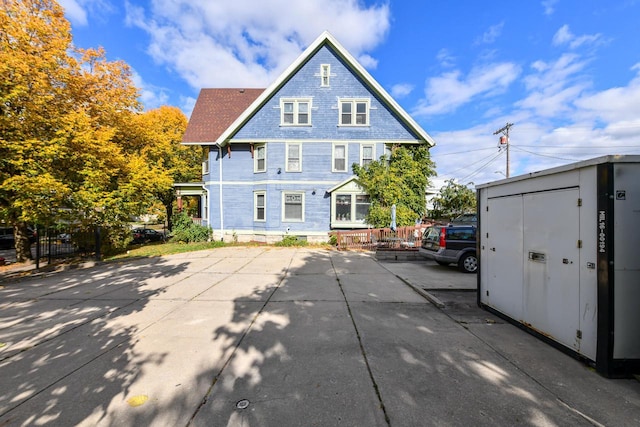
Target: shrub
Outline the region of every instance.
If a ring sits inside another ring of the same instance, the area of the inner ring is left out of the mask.
[[[283,237],[282,241],[278,242],[275,243],[275,246],[286,247],[302,246],[306,246],[308,242],[305,240],[301,240],[296,237],[298,236],[289,235],[287,235]]]
[[[173,215],[173,221],[172,240],[185,243],[210,241],[212,238],[212,231],[211,227],[195,224],[187,214],[183,212]]]

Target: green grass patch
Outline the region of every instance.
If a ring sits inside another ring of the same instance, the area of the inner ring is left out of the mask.
[[[127,252],[110,257],[104,259],[106,260],[115,260],[139,257],[151,257],[189,252],[218,248],[223,247],[228,245],[223,242],[217,241],[213,241],[209,242],[194,242],[190,243],[174,242],[152,244],[138,245],[131,246]]]
[[[290,236],[282,241],[271,245],[256,242],[244,243],[229,243],[217,241],[184,243],[183,242],[151,243],[140,245],[133,245],[125,252],[116,255],[105,257],[104,261],[122,260],[130,258],[152,257],[212,249],[223,247],[249,247],[253,246],[264,247],[274,246],[289,247],[311,247],[323,249],[335,249],[330,245],[325,243],[311,244],[305,241],[301,241]]]

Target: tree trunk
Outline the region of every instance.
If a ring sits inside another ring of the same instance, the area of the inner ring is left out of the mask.
[[[16,259],[18,263],[25,262],[33,259],[31,251],[31,243],[30,238],[31,236],[27,224],[23,223],[16,223],[13,228],[14,228]]]
[[[169,231],[172,231],[173,225],[172,217],[173,215],[173,204],[171,200],[169,203],[165,205],[167,218],[167,226]]]

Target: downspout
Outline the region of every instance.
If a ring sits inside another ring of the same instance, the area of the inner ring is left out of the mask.
[[[219,164],[219,207],[220,213],[219,211],[220,219],[220,241],[224,241],[224,232],[223,209],[223,188],[222,184],[223,174],[223,157],[222,148],[220,144],[215,144],[218,148],[218,155],[220,163]]]

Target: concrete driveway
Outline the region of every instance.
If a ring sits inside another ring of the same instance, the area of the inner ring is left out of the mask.
[[[201,426],[387,426],[528,425],[535,426],[640,425],[640,384],[635,380],[606,380],[582,364],[475,306],[474,276],[424,262],[377,262],[372,254],[305,249],[225,248],[173,256],[103,264],[94,267],[34,276],[0,285],[0,425],[93,426]],[[424,296],[440,301],[440,309]]]

